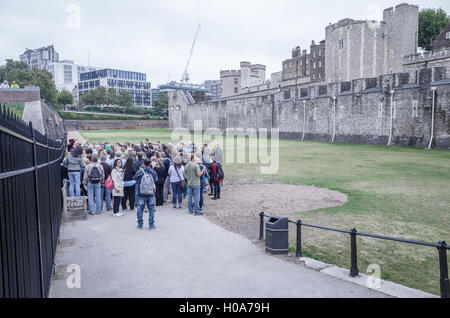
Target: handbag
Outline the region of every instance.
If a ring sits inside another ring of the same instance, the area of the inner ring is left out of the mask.
[[[184,179],[182,180],[178,172],[178,169],[175,167],[174,167],[176,172],[178,176],[181,181],[181,186],[182,190],[185,190],[186,186],[186,181],[185,183]]]
[[[114,182],[110,176],[108,176],[107,180],[105,182],[105,187],[110,190],[113,190],[114,188]]]

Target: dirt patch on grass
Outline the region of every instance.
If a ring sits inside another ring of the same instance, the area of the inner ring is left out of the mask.
[[[259,237],[259,218],[258,214],[262,211],[267,215],[288,217],[292,220],[298,219],[296,212],[316,210],[345,204],[348,200],[347,195],[336,191],[309,186],[278,184],[225,184],[221,190],[221,200],[212,200],[205,194],[204,198],[205,202],[203,209],[206,217],[212,221],[228,230],[244,235],[253,240]]]

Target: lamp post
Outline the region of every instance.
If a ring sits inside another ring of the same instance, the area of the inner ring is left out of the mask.
[[[333,98],[333,128],[332,143],[333,143],[335,138],[336,124],[336,100],[337,100],[336,96],[331,97]]]
[[[302,142],[304,140],[306,125],[306,100],[303,100],[303,108],[304,112],[303,125]]]
[[[390,121],[390,131],[389,135],[388,146],[391,146],[392,135],[393,125],[393,111],[394,95],[395,91],[394,90],[390,90],[391,97],[390,104],[391,102]]]
[[[432,100],[432,114],[431,131],[431,135],[429,144],[428,149],[429,151],[431,148],[432,142],[434,138],[434,127],[435,109],[435,99],[437,87],[433,86],[431,89],[433,97]]]

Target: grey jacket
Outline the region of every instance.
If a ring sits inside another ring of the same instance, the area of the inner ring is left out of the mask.
[[[223,156],[222,149],[218,147],[216,147],[214,153],[214,157],[216,162],[222,164],[223,162]]]
[[[81,156],[77,158],[73,157],[71,153],[69,153],[69,154],[64,160],[63,165],[66,166],[69,172],[72,171],[79,171],[86,166],[84,164],[83,161],[83,157]]]
[[[96,162],[98,163],[92,163],[87,166],[84,173],[83,178],[83,184],[86,185],[87,185],[89,181],[89,177],[93,168],[93,167],[97,167],[100,173],[100,184],[104,184],[105,180],[105,176],[103,167],[100,163]]]

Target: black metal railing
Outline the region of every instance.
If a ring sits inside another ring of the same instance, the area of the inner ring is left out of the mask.
[[[448,270],[447,255],[447,251],[450,247],[444,240],[434,243],[406,239],[374,234],[359,232],[354,228],[350,230],[341,229],[305,223],[300,220],[294,221],[288,220],[289,223],[296,225],[296,257],[303,257],[301,244],[302,236],[302,227],[304,226],[314,228],[342,233],[350,235],[351,260],[350,264],[350,274],[353,278],[359,275],[357,256],[357,236],[362,236],[405,243],[437,248],[439,257],[440,273],[440,290],[442,298],[450,298],[450,286]],[[264,240],[264,217],[270,218],[274,217],[267,215],[263,212],[259,213],[260,221],[260,231],[259,240]]]
[[[59,140],[50,139],[33,128],[32,124],[25,123],[3,106],[0,110],[0,285],[0,298],[30,297],[35,298],[48,296],[51,278],[62,216],[61,169],[61,164],[64,154],[66,136],[59,136]]]

